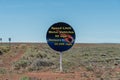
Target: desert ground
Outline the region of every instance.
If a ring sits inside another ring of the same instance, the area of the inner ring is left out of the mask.
[[[6,43],[0,43],[0,80],[120,80],[120,44],[102,43],[101,44],[83,43],[76,43],[70,50],[63,52],[63,72],[60,72],[59,69],[59,52],[57,52],[53,50],[45,43],[10,43],[12,44]]]

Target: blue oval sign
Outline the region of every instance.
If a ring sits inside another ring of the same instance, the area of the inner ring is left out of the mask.
[[[75,41],[75,33],[73,29],[69,24],[63,22],[59,22],[54,24],[48,29],[46,37],[48,45],[53,49],[57,51],[62,52],[67,50],[71,48],[73,45]]]

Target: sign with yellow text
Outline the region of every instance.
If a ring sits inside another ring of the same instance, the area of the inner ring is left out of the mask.
[[[59,22],[54,24],[48,29],[46,38],[47,40],[48,45],[53,49],[57,51],[62,52],[67,50],[71,48],[73,45],[75,41],[75,33],[73,29],[69,24],[63,22]]]

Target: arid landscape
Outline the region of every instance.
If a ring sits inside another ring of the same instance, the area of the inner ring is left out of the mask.
[[[120,44],[98,44],[84,43],[80,44],[78,43],[73,46],[70,50],[63,52],[63,72],[59,72],[59,52],[57,52],[53,50],[45,43],[11,43],[11,45],[8,44],[10,43],[1,43],[0,46],[0,80],[120,80]]]

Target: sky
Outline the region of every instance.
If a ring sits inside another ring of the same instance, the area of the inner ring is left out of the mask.
[[[4,39],[1,41],[6,42],[7,42],[9,37],[12,39],[12,42],[46,42],[46,34],[49,27],[53,24],[59,22],[65,22],[71,25],[75,31],[76,35],[76,43],[120,43],[120,0],[0,0],[0,38]]]

